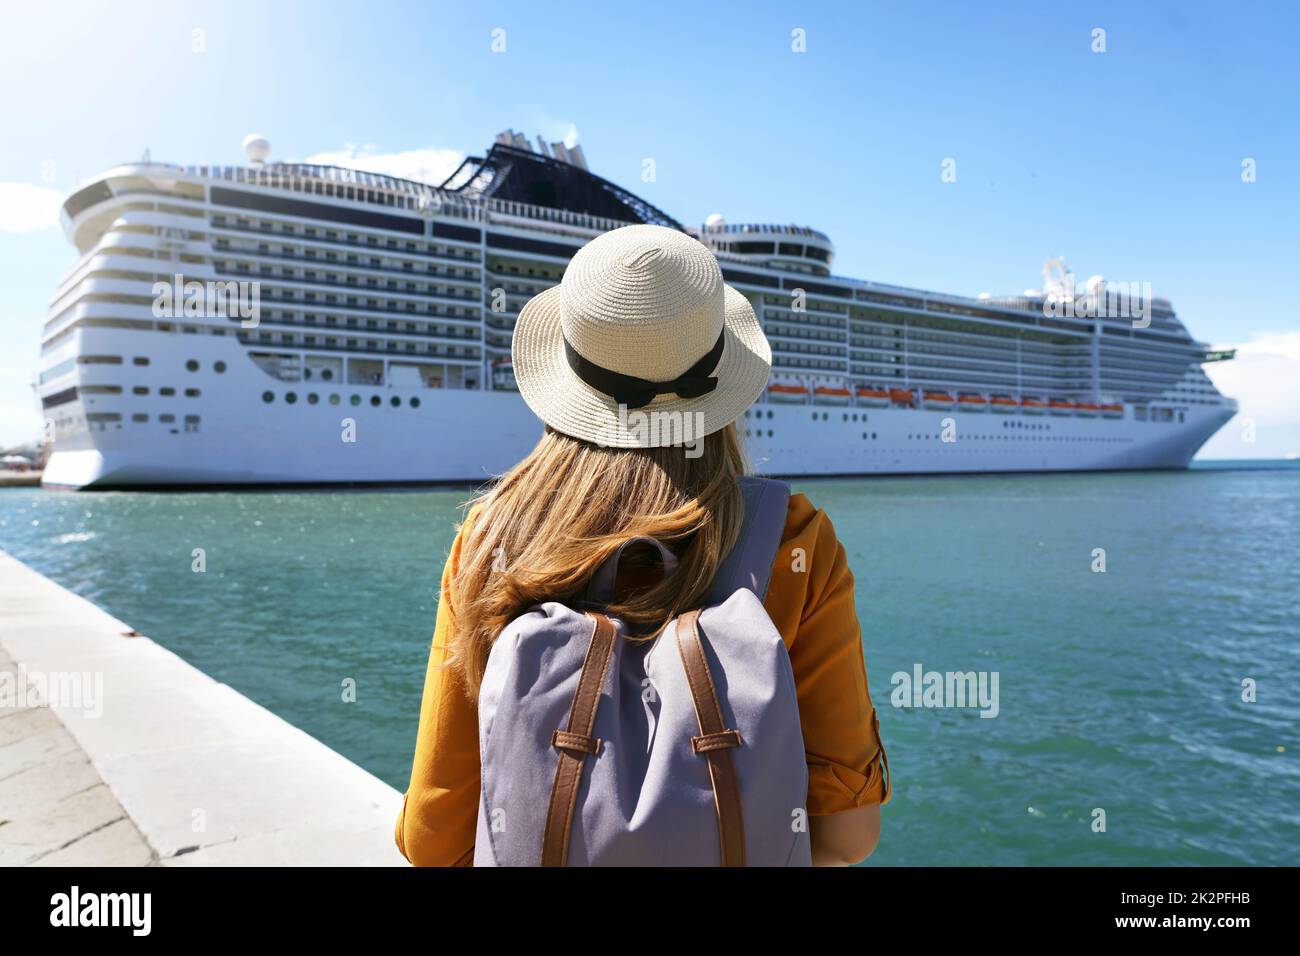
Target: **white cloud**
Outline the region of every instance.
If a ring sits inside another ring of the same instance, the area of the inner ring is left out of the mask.
[[[0,182],[0,233],[27,233],[58,228],[60,207],[65,197],[63,193],[51,188],[16,182]]]
[[[1283,457],[1300,453],[1300,331],[1255,333],[1248,342],[1235,345],[1237,351],[1234,360],[1206,365],[1206,372],[1220,391],[1239,401],[1239,416],[1217,435],[1203,450],[1206,457]],[[1253,443],[1244,443],[1243,438],[1253,433]]]
[[[461,151],[432,147],[387,153],[381,152],[372,144],[360,146],[349,143],[339,150],[320,152],[309,156],[304,162],[352,168],[437,185],[446,179],[466,157]]]

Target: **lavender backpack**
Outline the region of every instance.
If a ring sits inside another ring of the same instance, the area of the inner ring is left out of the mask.
[[[509,624],[493,645],[479,694],[481,789],[474,862],[476,866],[746,866],[807,866],[811,860],[806,811],[807,773],[793,674],[784,642],[761,604],[784,529],[789,489],[783,482],[748,477],[741,480],[746,515],[739,540],[718,572],[703,609],[682,614],[652,641],[626,641],[622,623],[595,610],[582,612],[554,602],[532,608]],[[621,551],[634,541],[658,549],[668,572],[676,558],[658,542],[643,537],[626,542],[593,576],[587,606],[598,608],[610,599]]]

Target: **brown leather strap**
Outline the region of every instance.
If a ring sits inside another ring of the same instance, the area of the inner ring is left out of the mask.
[[[731,748],[740,746],[742,742],[739,732],[726,727],[701,640],[698,620],[700,611],[694,610],[679,617],[676,627],[678,647],[691,690],[701,734],[691,739],[693,751],[704,754],[708,760],[719,826],[722,866],[745,866],[745,839],[739,786],[730,752]]]
[[[606,615],[587,612],[593,623],[593,631],[571,708],[567,729],[554,732],[552,743],[560,752],[546,820],[541,861],[542,866],[565,866],[583,765],[587,756],[599,752],[600,741],[592,737],[597,710],[616,634],[612,621]]]

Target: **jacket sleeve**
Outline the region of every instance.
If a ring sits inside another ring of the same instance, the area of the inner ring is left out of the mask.
[[[855,585],[846,554],[826,513],[814,507],[802,493],[791,497],[784,538],[777,556],[765,605],[786,642],[794,674],[809,775],[808,814],[827,815],[889,800],[891,787],[877,716],[869,692],[861,629],[856,610]]]
[[[454,672],[444,667],[448,639],[452,632],[452,612],[449,599],[451,582],[457,570],[464,527],[453,543],[443,574],[435,630],[429,656],[410,781],[396,825],[395,838],[398,847],[408,861],[418,866],[465,866],[472,865],[480,783],[477,712]]]

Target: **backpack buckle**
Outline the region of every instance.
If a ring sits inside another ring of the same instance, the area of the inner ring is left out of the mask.
[[[594,755],[598,753],[601,742],[599,739],[563,730],[556,730],[553,734],[552,745],[558,749]]]
[[[692,748],[695,753],[706,753],[712,751],[735,748],[742,745],[741,735],[738,730],[729,729],[718,732],[691,737]]]

